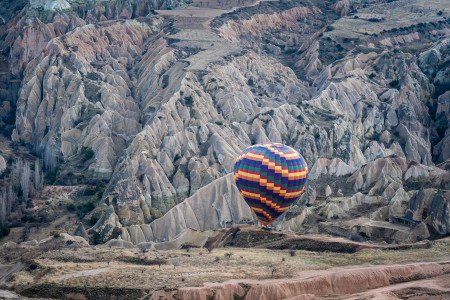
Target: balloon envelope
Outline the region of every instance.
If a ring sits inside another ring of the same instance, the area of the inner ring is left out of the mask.
[[[262,224],[266,225],[272,222],[292,205],[295,200],[303,193],[306,183],[308,171],[307,165],[303,157],[294,149],[285,145],[277,143],[272,144],[256,145],[246,148],[237,159],[234,166],[234,178],[237,186],[244,199],[260,220]]]

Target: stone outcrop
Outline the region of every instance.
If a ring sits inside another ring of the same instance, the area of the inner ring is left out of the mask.
[[[75,230],[73,234],[73,236],[79,236],[85,239],[85,240],[89,240],[89,237],[85,229],[83,224],[81,223],[79,223],[79,224]]]
[[[315,180],[323,175],[330,176],[337,176],[335,177],[350,175],[357,169],[353,167],[351,167],[338,158],[331,159],[323,158],[319,158],[310,170],[308,176],[308,180]]]
[[[10,71],[12,76],[16,78],[20,77],[26,66],[30,61],[39,56],[49,41],[55,37],[59,37],[79,27],[89,24],[111,20],[124,19],[129,19],[147,16],[153,9],[163,9],[172,8],[183,3],[183,1],[173,0],[148,0],[109,2],[111,1],[93,1],[79,0],[75,1],[67,0],[30,0],[30,5],[8,23],[5,40],[0,43],[2,47],[11,47],[10,64]]]
[[[186,229],[192,229],[200,231],[230,227],[230,226],[253,220],[253,216],[248,206],[241,197],[235,185],[233,176],[230,174],[212,182],[199,190],[192,196],[188,198],[170,210],[162,217],[149,224],[138,225],[134,225],[124,228],[122,235],[123,240],[132,242],[138,244],[151,241],[156,242],[173,241],[179,239],[181,234],[186,234]]]
[[[7,166],[6,161],[3,156],[0,155],[0,175],[5,171]]]
[[[174,7],[179,1],[47,1],[33,0],[32,4],[8,22],[1,48],[9,49],[8,73],[12,79],[21,79],[13,140],[27,145],[44,158],[45,169],[58,171],[57,182],[67,184],[89,183],[101,179],[108,183],[100,201],[113,219],[103,218],[94,231],[105,238],[112,237],[111,227],[103,233],[102,221],[118,228],[125,225],[130,236],[123,239],[135,242],[146,242],[162,238],[173,239],[181,230],[192,226],[190,215],[184,228],[174,229],[171,219],[182,215],[177,209],[199,197],[203,187],[230,188],[229,175],[236,157],[246,146],[270,141],[288,144],[299,150],[309,164],[311,185],[300,202],[315,206],[311,213],[290,218],[286,228],[318,230],[307,226],[319,218],[343,220],[365,214],[360,208],[369,205],[368,214],[378,221],[385,221],[389,216],[412,213],[418,218],[423,204],[411,207],[411,199],[419,189],[448,190],[449,173],[433,165],[448,160],[448,94],[447,90],[448,30],[441,17],[433,15],[433,25],[408,19],[408,26],[399,30],[389,29],[390,17],[375,18],[379,26],[372,26],[374,33],[362,32],[355,39],[354,22],[372,25],[367,9],[397,8],[396,3],[371,1],[367,7],[360,7],[358,1],[311,1],[265,2],[228,12],[207,20],[192,15],[187,23],[186,11],[160,13],[166,17],[153,15],[152,9]],[[425,223],[434,231],[444,232],[447,225],[441,212],[447,209],[440,197],[433,206],[440,212]],[[220,60],[206,59],[202,68],[196,64],[203,55],[212,55],[201,46],[207,43],[228,47]],[[171,231],[164,232],[148,225],[163,221]],[[357,7],[360,18],[340,18]],[[205,229],[224,226],[219,219],[212,219]],[[183,26],[209,27],[201,31],[182,30]]]
[[[126,248],[133,248],[136,246],[130,242],[122,240],[123,239],[112,239],[105,243],[105,245],[109,247]]]
[[[45,160],[54,160],[54,156],[69,160],[75,156],[86,157],[86,151],[94,151],[94,161],[88,168],[97,173],[111,173],[121,152],[124,148],[130,135],[136,134],[139,130],[139,107],[131,98],[131,80],[125,71],[128,63],[133,59],[132,53],[142,53],[144,39],[156,29],[160,21],[156,18],[152,26],[134,21],[126,21],[125,24],[115,23],[103,27],[87,25],[61,38],[54,39],[47,46],[45,51],[28,65],[30,72],[25,78],[18,102],[17,112],[20,117],[16,121],[17,126],[12,139],[32,144],[43,153]],[[102,63],[97,59],[109,61],[112,65],[99,68]],[[93,38],[96,42],[92,43]]]
[[[40,241],[39,242],[38,246],[41,248],[46,249],[56,249],[65,248],[80,247],[84,247],[89,246],[89,243],[83,238],[79,236],[72,236],[66,233],[59,233],[61,234],[51,236],[47,238]]]
[[[443,235],[448,235],[450,232],[450,191],[436,193],[432,200],[428,209],[428,215],[430,218],[429,223],[430,221],[431,225],[436,232]]]
[[[390,157],[379,159],[349,174],[345,172],[337,172],[337,168],[324,168],[322,174],[316,179],[310,179],[309,186],[323,196],[322,200],[317,200],[308,207],[294,205],[273,224],[276,229],[304,233],[320,231],[347,237],[354,231],[372,240],[394,242],[409,243],[427,239],[431,232],[443,235],[448,234],[448,208],[449,194],[440,192],[440,188],[450,183],[449,173],[440,169],[411,163],[403,158]],[[201,231],[228,227],[234,224],[254,222],[252,214],[235,187],[231,173],[209,184],[181,203],[177,205],[162,217],[148,224],[128,226],[124,229],[122,238],[135,244],[152,242],[175,241],[190,228]],[[327,196],[327,188],[332,189],[326,182],[335,182],[338,186],[343,182],[353,182],[356,177],[362,178],[362,185],[356,190],[346,190],[346,195],[339,196],[330,194]],[[412,179],[406,175],[412,173],[411,168],[426,169],[425,173],[421,173],[419,182],[426,183],[420,190],[405,190]],[[390,223],[391,217],[404,217],[419,222],[417,226],[411,227]],[[321,159],[319,166],[336,166],[336,160]],[[348,166],[344,167],[340,170],[347,170]],[[367,217],[355,218],[362,215]]]
[[[115,237],[113,234],[118,231],[118,235],[123,231],[119,230],[123,227],[122,226],[117,215],[114,213],[114,208],[111,204],[93,227],[88,230],[88,233],[93,234],[93,238],[96,243],[106,242],[108,240]]]

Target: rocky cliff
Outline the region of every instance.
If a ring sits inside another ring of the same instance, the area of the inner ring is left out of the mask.
[[[229,176],[236,156],[247,146],[268,141],[289,144],[300,151],[311,167],[311,186],[299,204],[315,205],[304,209],[295,208],[278,226],[298,231],[313,230],[348,235],[354,230],[363,236],[381,238],[373,228],[389,228],[386,240],[420,239],[429,234],[445,234],[448,230],[448,172],[433,166],[449,159],[449,96],[448,88],[449,22],[441,2],[425,7],[403,1],[311,1],[300,0],[263,2],[229,10],[214,10],[203,8],[172,9],[185,3],[172,1],[33,1],[7,22],[1,45],[8,57],[7,70],[11,90],[19,89],[9,109],[16,112],[11,139],[44,160],[45,169],[60,184],[94,184],[102,179],[106,187],[97,191],[101,199],[93,213],[82,215],[85,222],[105,214],[90,231],[110,237],[114,228],[126,227],[122,238],[135,242],[174,238],[183,228],[212,229],[248,216],[235,191]],[[427,226],[404,232],[387,222],[391,216],[420,215]],[[214,213],[214,218],[206,220],[200,213],[201,203],[206,203],[203,214]],[[318,219],[324,224],[318,228],[307,225]],[[236,213],[229,211],[234,204],[239,208]],[[357,217],[357,223],[346,222]]]
[[[418,164],[399,157],[390,157],[378,159],[358,169],[352,168],[340,160],[320,158],[311,170],[309,189],[302,197],[297,205],[293,206],[273,224],[276,229],[304,233],[327,233],[360,241],[369,239],[373,241],[398,242],[414,242],[426,239],[433,235],[448,235],[450,231],[450,208],[449,195],[447,191],[450,187],[450,173],[441,169]],[[124,228],[121,235],[124,240],[137,244],[148,242],[158,242],[174,240],[189,228],[203,231],[230,227],[236,224],[257,222],[234,185],[231,174],[212,182],[199,190],[193,195],[174,207],[162,217],[149,224],[131,226]],[[392,220],[396,217],[404,217],[417,221],[412,228]]]

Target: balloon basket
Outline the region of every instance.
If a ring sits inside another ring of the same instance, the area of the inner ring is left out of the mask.
[[[259,226],[261,230],[267,231],[271,231],[275,229],[274,227],[267,225],[263,225]]]

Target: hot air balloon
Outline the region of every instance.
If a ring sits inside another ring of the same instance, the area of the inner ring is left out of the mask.
[[[234,178],[237,186],[244,199],[250,207],[255,213],[262,225],[267,225],[271,223],[292,205],[304,191],[307,179],[308,169],[307,165],[304,159],[297,151],[290,147],[279,143],[271,143],[273,144],[255,145],[251,146],[245,149],[237,159],[234,166]]]

